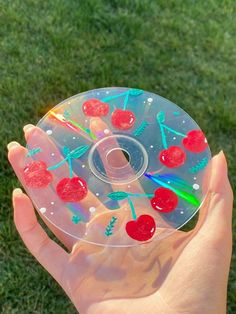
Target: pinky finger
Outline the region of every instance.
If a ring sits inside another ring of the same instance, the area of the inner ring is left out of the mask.
[[[65,250],[48,237],[47,233],[46,233],[38,222],[32,203],[28,197],[19,189],[15,189],[13,192],[14,221],[16,227],[24,243],[31,253],[38,261],[54,278],[59,284],[62,284],[62,274],[65,267],[68,261],[68,255]]]

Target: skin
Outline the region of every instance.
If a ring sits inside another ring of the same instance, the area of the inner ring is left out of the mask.
[[[134,314],[157,313],[196,313],[219,314],[226,313],[227,286],[232,246],[232,215],[233,193],[228,179],[227,168],[227,163],[223,152],[219,152],[210,162],[205,180],[206,198],[200,209],[199,219],[195,229],[188,232],[178,231],[171,234],[159,243],[153,241],[141,246],[128,248],[103,247],[89,244],[81,241],[76,241],[58,230],[48,222],[44,220],[47,225],[67,248],[68,252],[50,239],[38,222],[33,205],[29,197],[19,189],[13,190],[14,222],[22,240],[31,253],[61,286],[81,314],[126,313]],[[25,153],[25,149],[16,142],[12,142],[8,144],[9,160],[19,178],[20,159]],[[90,126],[93,132],[106,128],[103,122],[96,118],[91,121]],[[103,223],[108,213],[102,207],[97,219],[99,223]],[[28,125],[24,128],[26,139],[36,127]],[[120,233],[113,236],[121,237]],[[114,191],[119,187],[113,186]],[[160,234],[164,230],[157,230]],[[88,196],[94,198],[93,194]],[[141,186],[136,187],[141,190]]]

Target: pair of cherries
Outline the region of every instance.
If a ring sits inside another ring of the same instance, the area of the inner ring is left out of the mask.
[[[75,177],[71,178],[64,178],[57,183],[56,189],[58,196],[65,202],[76,202],[80,201],[86,197],[88,191],[86,181],[79,177]],[[47,166],[45,162],[41,161],[33,161],[24,168],[23,175],[24,179],[27,186],[31,188],[43,188],[48,186],[52,182],[53,178],[51,172],[47,170]]]
[[[178,167],[184,164],[186,160],[186,154],[182,148],[178,146],[170,146],[169,148],[161,151],[159,155],[159,159],[165,166],[169,168],[173,168]],[[200,153],[204,151],[207,147],[207,141],[204,134],[201,130],[192,130],[188,132],[186,136],[182,141],[183,146],[189,151],[193,153]]]
[[[112,125],[116,128],[122,130],[127,130],[131,128],[134,124],[136,119],[134,114],[132,111],[128,110],[116,109],[112,114],[111,119]],[[95,117],[105,116],[108,114],[109,110],[109,104],[103,102],[97,99],[89,99],[83,103],[82,109],[84,113],[86,116]]]
[[[136,220],[132,220],[126,223],[126,231],[129,236],[134,239],[138,241],[146,241],[152,238],[154,234],[156,229],[156,225],[155,221],[152,216],[146,214],[139,216]],[[174,192],[167,188],[161,187],[155,190],[154,197],[150,201],[152,208],[157,211],[164,213],[168,213],[172,211],[177,207],[178,203],[178,196]]]

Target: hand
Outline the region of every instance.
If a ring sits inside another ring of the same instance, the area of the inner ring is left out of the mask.
[[[200,210],[199,220],[194,230],[187,232],[177,231],[159,243],[155,241],[141,247],[121,248],[101,247],[80,241],[76,242],[45,221],[48,226],[68,249],[68,253],[48,237],[38,222],[31,201],[21,190],[17,189],[13,192],[14,220],[17,229],[26,246],[47,271],[55,278],[65,291],[81,314],[86,313],[129,313],[133,314],[158,313],[226,313],[227,282],[231,256],[232,238],[231,223],[233,195],[227,175],[227,165],[223,151],[212,159],[209,168],[210,175],[207,185],[208,193],[205,201]],[[9,159],[15,171],[19,175],[20,162],[25,154],[24,148],[14,141],[9,146]],[[26,129],[26,138],[34,127]]]

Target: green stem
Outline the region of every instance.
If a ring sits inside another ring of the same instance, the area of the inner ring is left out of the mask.
[[[168,130],[177,135],[184,137],[186,137],[186,135],[177,131],[176,131],[173,129],[163,124],[161,124],[162,127]]]
[[[140,194],[126,193],[130,196],[135,197],[146,197],[144,196],[148,197],[152,197],[155,195],[153,194]]]
[[[121,93],[117,95],[110,96],[100,99],[104,102],[106,102],[120,97],[127,94],[128,92],[127,91],[122,93]]]
[[[69,178],[72,178],[73,176],[72,165],[72,161],[70,157],[68,158],[69,170]]]
[[[69,158],[69,156],[67,156],[67,157],[57,164],[53,166],[47,168],[48,171],[50,171],[58,168],[66,162]]]
[[[160,122],[159,124],[162,138],[162,141],[164,149],[167,149],[168,147],[165,134],[163,128],[162,124]]]
[[[48,171],[53,170],[58,168],[63,165],[67,160],[69,164],[69,166],[72,170],[72,158],[77,158],[81,157],[84,153],[86,153],[90,146],[88,145],[83,147],[81,146],[79,147],[70,152],[69,150],[64,152],[66,155],[65,159],[64,159],[60,162],[57,164],[47,168]],[[80,157],[74,157],[72,156],[82,150],[80,149],[83,148],[83,150],[79,156]]]
[[[129,196],[128,195],[128,199],[127,197],[131,211],[132,217],[135,221],[137,218],[137,217],[133,203]]]
[[[126,110],[128,102],[129,96],[129,92],[127,92],[124,102],[123,106],[123,110]]]

